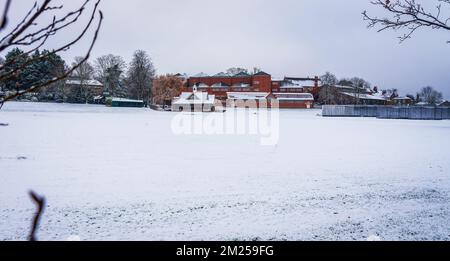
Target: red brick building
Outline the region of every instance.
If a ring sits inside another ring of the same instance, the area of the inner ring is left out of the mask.
[[[220,73],[213,76],[209,76],[202,73],[186,79],[185,85],[182,92],[192,92],[195,85],[199,91],[207,92],[211,95],[215,95],[216,99],[224,101],[228,100],[231,93],[245,93],[249,98],[254,93],[266,93],[269,99],[278,99],[281,108],[312,108],[314,101],[318,94],[320,89],[320,81],[318,77],[312,78],[305,78],[287,77],[278,80],[272,79],[271,75],[264,72],[259,72],[251,75],[243,72],[235,75],[228,75],[224,73]]]

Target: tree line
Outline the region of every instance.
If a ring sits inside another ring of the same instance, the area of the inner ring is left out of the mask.
[[[96,80],[102,84],[104,91],[108,96],[141,100],[150,103],[153,95],[152,87],[156,74],[156,69],[151,58],[147,52],[142,50],[137,50],[128,64],[123,57],[111,54],[105,55],[98,57],[92,61],[88,60],[84,61],[84,57],[75,57],[70,66],[78,65],[68,78],[58,81],[35,92],[24,96],[25,99],[30,99],[37,101],[80,103],[92,103],[96,94],[91,88],[92,80]],[[36,50],[34,53],[30,54],[18,48],[14,48],[6,54],[5,58],[0,58],[0,62],[3,66],[0,72],[2,74],[12,71],[16,71],[14,75],[4,80],[0,81],[0,91],[7,92],[20,92],[40,83],[44,83],[66,71],[70,67],[64,59],[59,55],[48,50]],[[74,85],[66,86],[67,80],[75,80],[80,84]],[[34,59],[37,57],[48,54],[48,59]]]
[[[399,90],[395,88],[391,89],[380,89],[376,86],[372,86],[372,84],[364,79],[359,77],[346,78],[338,79],[334,73],[327,72],[322,76],[320,78],[322,87],[318,95],[317,102],[324,104],[339,104],[346,103],[339,94],[339,88],[334,87],[351,87],[351,92],[355,94],[355,96],[366,93],[379,94],[391,100],[400,96],[399,94]],[[414,95],[409,93],[405,96],[411,99],[413,103],[423,103],[431,105],[435,105],[442,101],[443,101],[443,94],[430,86],[426,86]]]

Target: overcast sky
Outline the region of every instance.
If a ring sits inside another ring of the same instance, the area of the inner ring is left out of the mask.
[[[402,94],[414,93],[423,86],[430,85],[444,92],[445,97],[450,99],[450,45],[445,42],[450,39],[450,33],[443,31],[420,31],[412,39],[400,45],[397,38],[401,33],[390,32],[378,33],[374,30],[368,30],[361,14],[364,9],[376,14],[377,10],[369,4],[369,0],[191,0],[103,0],[101,8],[105,15],[105,20],[100,37],[93,54],[94,57],[110,53],[123,56],[128,62],[134,50],[139,49],[145,50],[151,55],[159,74],[183,72],[190,74],[201,72],[213,74],[235,66],[249,68],[258,67],[276,77],[289,76],[315,76],[330,71],[341,77],[359,76],[382,88],[399,88]],[[19,19],[26,11],[32,1],[28,0],[14,0],[12,6],[11,17],[12,21]],[[69,60],[85,52],[88,39],[83,43],[79,44],[63,56]],[[54,39],[53,44],[72,38],[76,29],[81,30],[81,23],[69,31],[64,32]],[[65,8],[72,8],[83,1],[79,0],[64,1]]]

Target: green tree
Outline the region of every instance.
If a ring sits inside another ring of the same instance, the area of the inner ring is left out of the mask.
[[[21,67],[29,60],[29,56],[25,52],[18,48],[13,48],[5,57],[5,65],[3,70],[5,74],[12,71],[16,70]],[[15,90],[18,91],[24,89],[23,82],[24,84],[24,74],[19,69],[13,76],[8,78],[4,81],[4,85],[5,89],[11,91]]]

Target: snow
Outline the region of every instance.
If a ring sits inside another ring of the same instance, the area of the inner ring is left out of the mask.
[[[91,86],[97,86],[102,87],[103,85],[102,83],[96,80],[85,80],[84,79],[83,84]],[[80,85],[82,84],[81,80],[67,80],[66,83],[68,85]]]
[[[210,95],[206,92],[202,92],[197,91],[193,92],[183,92],[180,96],[180,97],[174,99],[173,105],[177,105],[196,104],[214,104],[215,102],[215,95]]]
[[[40,240],[362,240],[450,240],[450,156],[449,121],[427,121],[383,120],[368,118],[321,118],[318,110],[281,110],[280,115],[280,140],[276,146],[261,146],[259,137],[248,135],[174,135],[171,129],[171,121],[178,113],[158,112],[140,108],[115,108],[87,105],[6,103],[0,114],[0,122],[9,124],[0,128],[0,240],[25,240],[30,227],[34,206],[26,194],[30,188],[45,195],[48,203],[38,235]],[[187,113],[181,115],[187,119],[210,117],[223,117],[231,112],[213,114]]]
[[[112,98],[112,101],[115,102],[142,102],[140,103],[144,102],[142,100],[138,100],[123,98]]]
[[[371,100],[375,100],[386,101],[387,99],[383,97],[374,95],[367,94],[361,93],[352,93],[342,92],[342,94],[352,97],[357,97],[361,99]]]
[[[203,72],[199,72],[201,73],[196,74],[193,76],[191,77],[196,78],[202,78],[211,77],[209,75]]]

